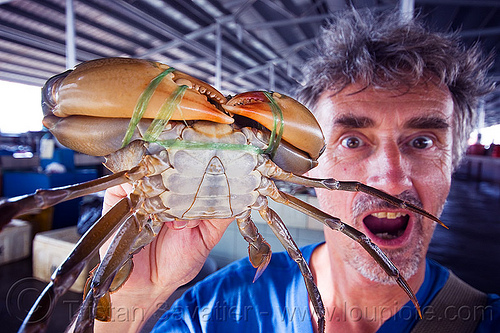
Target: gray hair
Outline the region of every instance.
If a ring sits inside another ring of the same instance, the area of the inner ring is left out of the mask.
[[[453,167],[457,167],[464,152],[473,124],[475,111],[477,107],[479,98],[492,90],[494,86],[487,78],[487,72],[492,63],[492,57],[484,57],[477,43],[467,50],[462,44],[457,33],[446,33],[432,32],[418,20],[402,20],[398,12],[375,14],[369,11],[348,10],[337,14],[323,30],[318,42],[317,54],[310,59],[305,68],[305,84],[297,90],[297,98],[314,111],[319,96],[327,90],[337,93],[347,86],[354,83],[389,89],[409,89],[425,81],[436,78],[449,89],[454,102]]]

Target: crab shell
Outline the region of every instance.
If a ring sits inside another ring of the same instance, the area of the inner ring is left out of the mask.
[[[183,84],[188,87],[170,120],[203,120],[230,125],[233,121],[232,113],[256,121],[271,131],[277,126],[269,100],[263,92],[250,92],[237,95],[228,102],[224,96],[209,84],[160,63],[140,59],[124,58],[103,58],[82,63],[74,69],[55,76],[48,80],[42,91],[42,106],[44,113],[44,124],[62,144],[76,151],[95,156],[104,156],[121,149],[123,138],[141,95],[147,88],[151,81],[166,70],[172,70],[160,83],[154,92],[131,140],[142,139],[142,132],[158,115],[158,111],[166,100]],[[316,120],[307,108],[290,97],[276,93],[271,93],[272,98],[279,107],[283,115],[283,133],[282,138],[289,146],[299,151],[298,155],[311,159],[311,168],[324,148],[324,137]]]

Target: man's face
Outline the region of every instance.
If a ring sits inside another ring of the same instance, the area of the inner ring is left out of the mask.
[[[335,96],[326,91],[319,99],[316,110],[316,115],[326,137],[327,149],[319,160],[319,166],[308,173],[314,177],[361,182],[418,205],[434,215],[440,214],[449,191],[452,169],[452,124],[453,102],[448,90],[430,83],[411,89],[405,93],[371,88],[361,90],[361,86],[349,86]],[[425,255],[435,226],[434,222],[406,210],[395,207],[362,193],[353,192],[331,191],[320,189],[317,193],[322,209],[364,233],[384,251],[407,279],[423,266]],[[325,235],[331,254],[349,264],[364,276],[376,282],[390,282],[387,276],[360,246],[344,235],[332,230],[326,230]]]

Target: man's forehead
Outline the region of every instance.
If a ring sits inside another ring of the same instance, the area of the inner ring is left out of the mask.
[[[433,83],[434,82],[426,82],[410,88],[406,87],[402,87],[398,89],[390,89],[378,87],[359,85],[361,84],[351,84],[347,86],[340,91],[336,92],[326,91],[321,96],[336,102],[362,101],[370,100],[368,101],[378,100],[382,102],[401,101],[415,101],[430,100],[441,101],[452,100],[451,94],[446,86]]]
[[[404,113],[408,126],[422,128],[428,125],[443,128],[449,126],[444,124],[450,122],[453,111],[453,101],[448,89],[430,83],[419,85],[404,92],[370,87],[365,88],[354,85],[348,86],[340,92],[334,94],[327,91],[320,97],[317,107],[318,116],[322,118],[326,116],[334,124],[345,127],[372,127],[381,113],[387,116],[399,116]]]

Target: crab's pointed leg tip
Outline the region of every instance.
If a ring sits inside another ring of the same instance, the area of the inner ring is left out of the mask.
[[[256,273],[253,280],[253,283],[261,276],[267,267],[270,261],[270,256],[266,256],[264,259],[257,268]]]
[[[397,284],[400,286],[407,295],[412,303],[413,303],[418,313],[420,318],[422,318],[422,315],[419,303],[417,298],[415,294],[409,285],[406,281],[402,276],[398,276],[396,279]]]
[[[265,270],[267,266],[267,264],[263,265],[261,265],[257,268],[254,278],[252,282],[253,283],[262,275]]]
[[[449,229],[449,227],[443,223],[440,219],[436,218],[435,217],[434,221],[441,225],[443,227],[447,229]]]
[[[260,266],[257,270],[253,280],[252,283],[256,283],[254,282],[262,275],[263,271],[263,270],[260,269]]]
[[[447,229],[449,229],[439,218],[419,207],[410,203],[405,203],[405,206],[410,209],[410,210],[415,212],[434,221],[442,226]]]
[[[420,306],[416,306],[417,311],[420,319],[423,319],[423,317]]]

